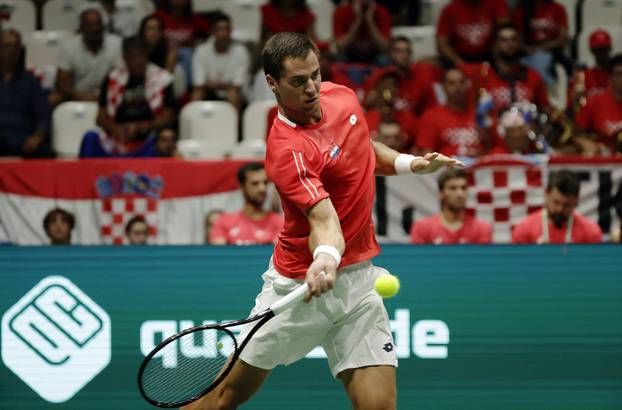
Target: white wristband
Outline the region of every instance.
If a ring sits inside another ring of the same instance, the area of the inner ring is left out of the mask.
[[[329,245],[318,245],[314,250],[313,254],[313,258],[315,259],[319,253],[325,253],[329,255],[334,258],[337,264],[338,267],[341,261],[341,255],[339,251],[333,246]]]
[[[407,154],[399,154],[396,158],[394,162],[394,166],[396,174],[400,175],[411,174],[413,173],[411,166],[413,160],[421,158],[413,155]]]

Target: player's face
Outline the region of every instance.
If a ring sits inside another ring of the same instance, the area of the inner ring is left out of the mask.
[[[546,193],[546,208],[550,218],[556,226],[561,227],[566,220],[572,215],[577,205],[578,201],[577,197],[565,195],[554,187],[553,189]]]
[[[467,195],[468,191],[468,181],[464,178],[454,178],[445,182],[442,192],[440,194],[441,203],[450,210],[454,212],[459,212],[464,210],[466,206]]]
[[[292,119],[304,121],[310,117],[320,114],[319,96],[321,80],[320,67],[318,58],[313,51],[310,50],[306,58],[287,58],[283,64],[283,71],[280,79],[277,83],[269,74],[267,77],[268,84],[275,94],[279,103],[288,115],[301,117]]]
[[[128,239],[130,244],[135,245],[143,245],[147,243],[149,233],[149,229],[146,223],[138,222],[140,223],[134,223],[131,228],[128,234]]]
[[[268,180],[266,172],[263,170],[251,171],[246,172],[246,179],[243,188],[243,193],[246,201],[259,208],[263,206],[266,198]]]

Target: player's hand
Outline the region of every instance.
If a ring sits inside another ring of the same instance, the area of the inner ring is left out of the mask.
[[[332,289],[335,281],[337,267],[335,259],[330,255],[323,253],[319,253],[307,270],[305,282],[309,285],[309,291],[305,296],[304,301],[309,302],[313,296],[318,296]]]
[[[423,158],[414,160],[412,161],[411,166],[412,171],[419,174],[427,174],[435,172],[444,166],[453,167],[458,167],[462,168],[466,165],[459,160],[451,158],[439,153],[434,152],[426,154]]]

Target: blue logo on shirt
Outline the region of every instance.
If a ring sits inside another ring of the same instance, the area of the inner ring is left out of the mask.
[[[335,144],[332,144],[329,151],[329,156],[331,160],[335,160],[338,155],[339,155],[341,151],[340,147]]]

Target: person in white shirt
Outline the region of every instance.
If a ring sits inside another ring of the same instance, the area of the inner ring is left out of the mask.
[[[243,100],[243,89],[249,81],[249,68],[250,60],[248,52],[244,45],[234,42],[231,35],[232,29],[231,18],[225,14],[219,13],[213,20],[212,36],[203,44],[197,47],[193,57],[192,68],[193,91],[192,100],[226,100],[233,104],[240,113]]]

